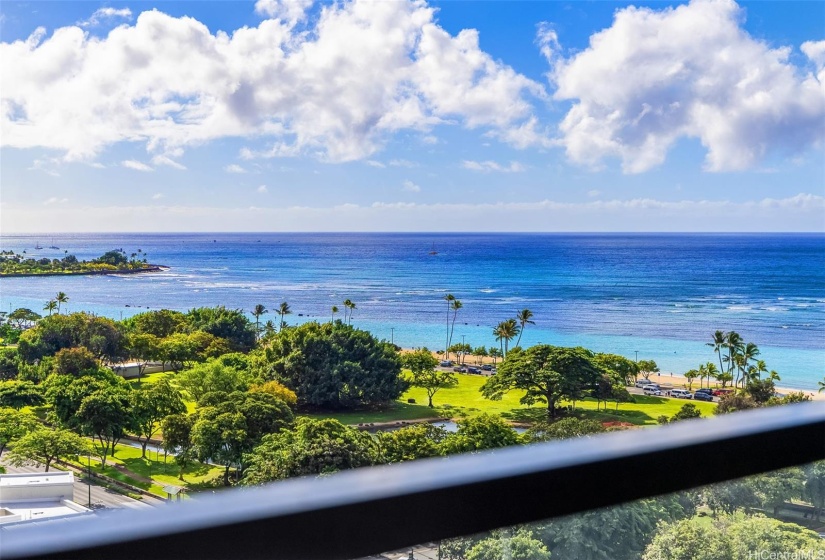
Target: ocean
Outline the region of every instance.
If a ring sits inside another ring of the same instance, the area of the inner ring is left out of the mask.
[[[128,275],[0,279],[0,310],[28,307],[38,312],[59,290],[69,294],[69,311],[86,310],[118,319],[149,309],[169,308],[184,311],[193,307],[221,305],[250,311],[259,302],[271,310],[263,319],[278,321],[273,309],[286,300],[293,311],[287,323],[330,319],[331,310],[349,298],[357,304],[351,323],[404,347],[445,348],[448,292],[464,303],[456,321],[453,342],[465,341],[475,346],[498,346],[491,331],[496,324],[527,308],[533,312],[535,324],[526,326],[521,346],[542,343],[585,346],[595,351],[656,360],[662,371],[680,373],[717,358],[706,344],[715,330],[734,330],[761,349],[760,358],[781,375],[781,386],[814,390],[825,373],[825,234],[416,234],[201,233],[195,234],[77,234],[3,235],[0,247],[38,257],[61,258],[65,251],[82,259],[94,258],[113,248],[147,252],[150,262],[171,267],[165,272]]]

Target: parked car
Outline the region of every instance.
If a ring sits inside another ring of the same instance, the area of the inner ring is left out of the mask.
[[[692,392],[682,389],[675,389],[670,392],[670,396],[675,398],[692,399],[693,397]]]
[[[468,372],[468,373],[479,374],[481,373],[481,369],[480,369],[476,367],[468,367],[466,368]]]
[[[492,365],[486,364],[482,366],[481,365],[481,369],[486,371],[490,371],[494,368],[491,366]]]
[[[640,379],[635,382],[635,387],[639,388],[643,388],[647,386],[647,385],[654,384],[653,382],[647,379]]]
[[[695,393],[706,393],[712,395],[713,393],[713,389],[709,388],[701,388],[697,390],[696,389]]]
[[[498,368],[494,367],[490,370],[491,374],[495,374],[497,373],[497,369]]]
[[[462,366],[457,366],[453,368],[454,373],[455,372],[462,373],[467,373],[467,368],[466,368]]]
[[[451,367],[453,364],[454,363],[450,360],[444,360],[440,362],[440,366],[443,367]]]
[[[712,402],[714,397],[711,393],[699,390],[695,392],[693,396],[694,400],[698,400],[703,401]]]
[[[662,396],[663,393],[659,386],[651,383],[646,385],[643,390],[645,395],[654,396]]]
[[[713,396],[717,396],[720,397],[724,395],[732,393],[734,391],[731,389],[714,389],[712,393]]]

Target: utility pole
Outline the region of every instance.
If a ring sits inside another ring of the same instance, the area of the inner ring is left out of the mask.
[[[391,330],[391,343],[394,344],[394,327],[392,327]]]
[[[636,358],[635,360],[637,364],[638,362],[638,350],[636,350],[635,352]]]

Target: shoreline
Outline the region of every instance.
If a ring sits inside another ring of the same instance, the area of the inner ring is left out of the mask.
[[[91,275],[133,274],[152,272],[161,272],[169,270],[171,267],[160,265],[150,265],[146,267],[138,269],[106,270],[73,271],[59,272],[25,273],[0,273],[0,278],[31,277],[78,276]]]

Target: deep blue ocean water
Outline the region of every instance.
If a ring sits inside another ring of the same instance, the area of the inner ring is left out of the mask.
[[[779,371],[783,386],[814,389],[825,373],[825,234],[232,234],[210,234],[92,234],[4,235],[0,247],[39,257],[62,257],[65,250],[81,259],[94,258],[114,248],[148,253],[150,262],[171,267],[168,272],[150,274],[0,279],[0,310],[27,306],[37,311],[59,290],[70,295],[69,311],[88,310],[118,319],[148,308],[186,309],[220,304],[249,311],[259,302],[271,310],[286,300],[295,313],[286,319],[291,323],[314,319],[329,320],[331,307],[349,298],[357,304],[352,323],[403,346],[443,349],[446,336],[446,293],[452,293],[463,302],[452,341],[495,346],[492,328],[525,307],[533,311],[536,324],[527,326],[521,345],[544,343],[585,346],[594,350],[657,360],[663,371],[681,372],[717,358],[705,344],[715,330],[736,330],[747,340],[758,344],[769,368]],[[35,250],[36,244],[61,248]],[[264,319],[277,319],[272,311]]]

